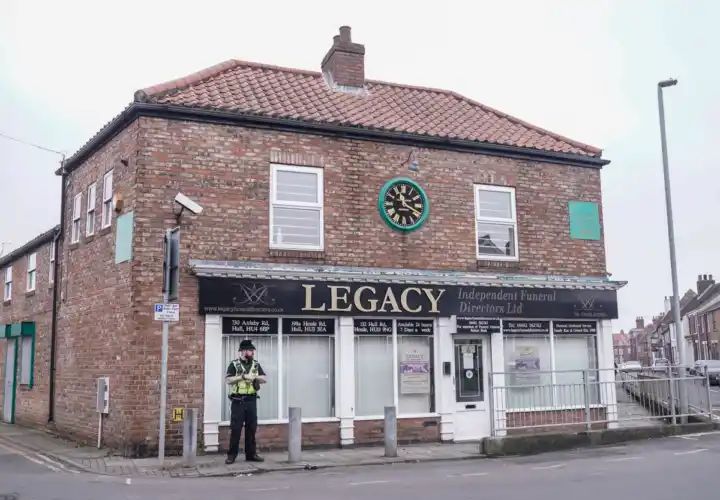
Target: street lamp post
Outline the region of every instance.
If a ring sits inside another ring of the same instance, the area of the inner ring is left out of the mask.
[[[678,369],[681,380],[679,384],[679,407],[681,415],[687,415],[688,409],[687,393],[681,379],[686,376],[685,363],[685,347],[682,329],[679,293],[678,285],[676,255],[672,206],[668,159],[666,133],[663,94],[663,89],[678,84],[675,78],[658,82],[658,103],[664,178],[668,234],[670,254],[671,272],[673,293],[672,302],[673,320],[675,327],[675,334],[678,351]],[[682,417],[682,422],[686,421],[686,417]]]

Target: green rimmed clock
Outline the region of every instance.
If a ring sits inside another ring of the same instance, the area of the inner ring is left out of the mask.
[[[428,218],[430,209],[429,200],[423,188],[410,178],[398,177],[390,180],[384,184],[380,191],[378,199],[378,208],[382,218],[389,227],[396,230],[407,232],[420,228]]]

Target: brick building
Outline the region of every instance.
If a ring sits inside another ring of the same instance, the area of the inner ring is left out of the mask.
[[[49,409],[51,342],[53,299],[55,276],[55,242],[59,232],[59,226],[46,232],[12,252],[0,258],[0,271],[3,287],[0,309],[0,349],[2,368],[2,420],[29,425],[43,425],[47,423]]]
[[[489,386],[502,383],[505,375],[531,365],[541,370],[613,367],[611,319],[617,317],[616,291],[623,283],[608,280],[602,231],[600,170],[607,163],[600,150],[552,133],[448,91],[365,80],[363,46],[351,41],[349,28],[342,27],[317,73],[232,60],[180,79],[138,91],[133,102],[63,165],[62,236],[58,258],[57,347],[52,419],[58,431],[89,441],[97,431],[95,379],[107,376],[110,382],[110,411],[104,420],[105,443],[135,456],[156,452],[160,361],[160,324],[153,320],[153,304],[162,301],[163,233],[174,226],[180,229],[180,321],[170,329],[168,406],[200,408],[201,441],[206,451],[223,449],[229,418],[223,375],[242,338],[252,338],[269,379],[259,402],[259,445],[284,446],[288,406],[302,406],[305,444],[347,446],[381,440],[383,406],[398,406],[400,441],[475,439],[490,433]],[[203,206],[202,214],[181,213],[173,200],[179,191]],[[168,422],[168,448],[177,449],[180,424]]]
[[[685,338],[689,343],[689,354],[695,357],[690,361],[706,359],[720,359],[720,284],[716,283],[712,275],[699,275],[697,282],[697,296],[683,311],[684,331],[688,333]]]
[[[615,362],[618,366],[628,361],[632,360],[632,347],[630,335],[622,330],[619,333],[613,334],[613,349]]]

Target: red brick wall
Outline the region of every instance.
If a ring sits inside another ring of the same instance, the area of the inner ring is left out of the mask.
[[[125,450],[141,449],[147,437],[136,432],[138,419],[143,415],[151,416],[158,403],[150,406],[144,401],[138,402],[141,396],[156,391],[159,372],[152,377],[143,368],[159,356],[146,348],[151,338],[160,342],[159,335],[137,331],[132,314],[132,275],[130,262],[115,264],[115,232],[117,217],[134,209],[137,123],[133,123],[93,155],[82,166],[69,174],[66,186],[64,241],[61,250],[60,304],[58,314],[57,371],[55,424],[59,432],[71,435],[82,441],[95,441],[97,432],[96,393],[96,377],[106,376],[110,378],[110,412],[104,422],[104,440],[110,446]],[[103,175],[113,168],[113,191],[123,197],[122,213],[113,212],[111,228],[101,229]],[[79,191],[83,193],[80,243],[70,244],[73,198]],[[96,229],[94,236],[86,237],[87,188],[92,182],[96,182],[97,192],[95,209]]]
[[[49,273],[51,243],[48,242],[11,262],[13,269],[12,297],[10,301],[2,302],[0,306],[0,325],[31,321],[35,322],[36,333],[35,342],[35,354],[33,386],[21,385],[17,386],[15,417],[17,423],[31,425],[44,425],[48,418],[49,370],[50,340],[52,305],[52,291]],[[33,252],[37,252],[36,263],[36,284],[35,291],[27,292],[27,256]],[[0,380],[4,379],[5,350],[10,342],[15,342],[15,340],[0,340]],[[20,345],[18,340],[17,376],[18,385],[20,380]],[[0,270],[0,286],[4,287],[5,269],[4,265]],[[3,400],[4,385],[0,390],[0,401]],[[0,288],[0,301],[4,297]]]
[[[180,190],[200,203],[205,209],[201,217],[188,218],[182,223],[186,236],[183,246],[193,258],[244,259],[267,261],[309,261],[305,253],[286,252],[277,257],[268,249],[269,177],[271,161],[277,160],[325,167],[325,250],[313,259],[329,264],[473,271],[488,265],[475,259],[473,182],[517,187],[520,263],[504,265],[522,273],[604,276],[606,268],[603,241],[570,240],[567,207],[568,200],[600,201],[600,175],[599,170],[421,148],[417,153],[421,173],[415,178],[425,187],[432,205],[430,218],[422,230],[402,235],[384,226],[376,207],[379,188],[391,177],[409,174],[404,164],[411,149],[406,146],[195,123],[145,118],[141,121],[143,147],[139,157],[140,207],[147,216],[148,229],[158,229],[169,213],[174,195]],[[353,200],[353,208],[348,211],[347,200]]]
[[[506,425],[509,435],[530,434],[541,432],[578,432],[586,430],[584,409],[569,410],[514,412],[506,412]],[[590,425],[593,430],[606,428],[607,424],[603,422],[606,418],[606,408],[590,408],[591,420],[596,422]]]
[[[398,442],[403,443],[434,442],[440,441],[440,429],[439,425],[440,419],[437,417],[429,417],[425,418],[399,418],[397,422],[398,424]],[[354,430],[355,444],[379,444],[384,442],[384,420],[356,420],[354,423]]]
[[[124,212],[135,209],[133,263],[114,264],[114,213],[112,229],[74,246],[64,245],[62,295],[59,323],[57,429],[90,440],[95,436],[97,422],[94,410],[95,377],[109,375],[111,391],[110,413],[106,423],[107,443],[133,454],[156,447],[160,343],[160,325],[152,319],[152,304],[161,300],[162,237],[164,229],[175,226],[172,198],[181,191],[205,208],[201,216],[184,213],[181,223],[181,321],[171,327],[168,390],[168,409],[177,406],[200,408],[199,422],[203,422],[204,352],[204,317],[197,314],[197,283],[186,267],[190,258],[227,260],[244,259],[269,262],[306,262],[343,265],[475,271],[489,267],[524,273],[603,276],[605,272],[604,242],[569,240],[567,204],[570,200],[600,201],[600,175],[599,170],[423,148],[415,152],[421,171],[415,178],[425,187],[432,204],[430,219],[421,230],[402,235],[384,226],[376,209],[377,192],[387,179],[408,173],[405,163],[411,148],[404,146],[311,135],[142,117],[101,148],[70,175],[67,192],[65,232],[69,235],[73,195],[93,181],[99,182],[97,214],[99,227],[102,173],[113,166],[115,191],[124,194]],[[270,251],[268,245],[269,177],[271,162],[321,166],[325,169],[325,249],[321,252]],[[517,189],[520,262],[489,265],[475,258],[473,182],[513,186]],[[407,439],[440,439],[438,427],[426,427],[419,437],[409,433]],[[168,423],[170,448],[179,445],[180,424]],[[354,200],[350,211],[347,200]]]
[[[302,424],[302,448],[340,447],[340,422],[314,422]],[[287,432],[288,428],[287,424],[264,424],[257,427],[256,440],[258,450],[265,451],[287,450],[288,440]],[[226,452],[228,447],[230,430],[229,426],[221,426],[219,437],[219,452]],[[244,430],[240,442],[241,451],[244,446]]]

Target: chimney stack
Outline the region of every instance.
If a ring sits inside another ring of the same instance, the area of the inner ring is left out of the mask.
[[[642,317],[637,317],[636,320],[636,328],[639,329],[643,329],[645,326],[644,318]]]
[[[365,83],[364,66],[364,58],[365,50],[364,45],[351,42],[351,27],[342,25],[339,29],[339,35],[334,35],[333,44],[323,59],[321,66],[322,72],[329,84],[337,90],[344,91],[356,91],[363,88]]]
[[[697,286],[697,292],[699,296],[701,294],[710,287],[715,284],[712,274],[709,275],[698,275]]]

